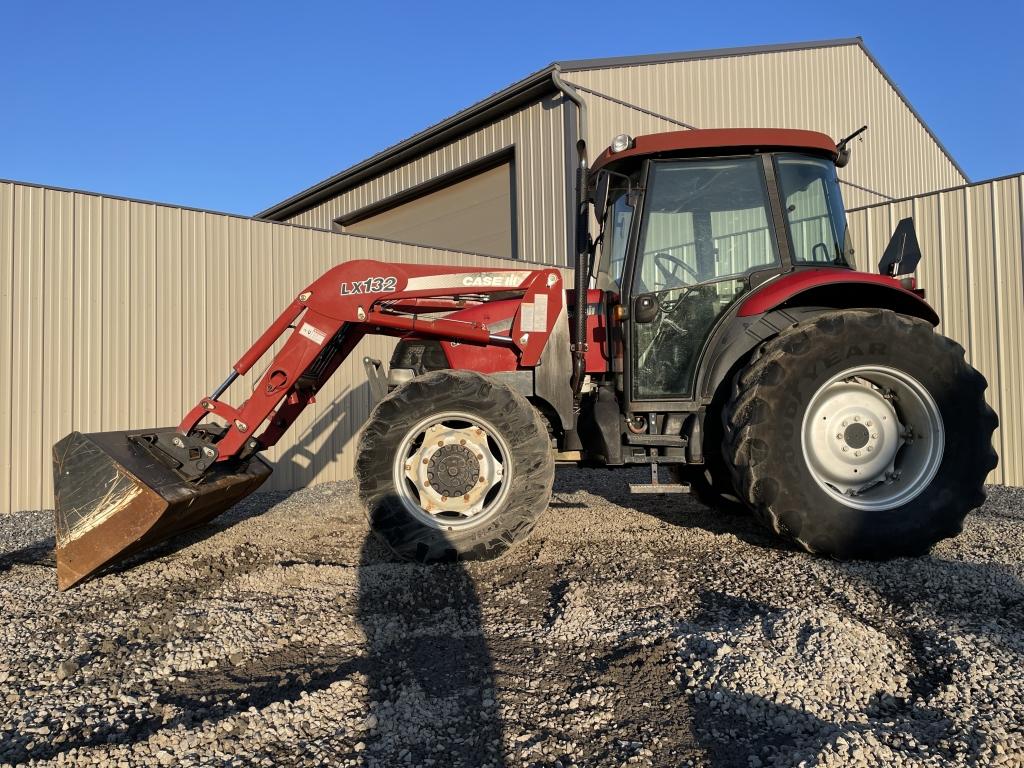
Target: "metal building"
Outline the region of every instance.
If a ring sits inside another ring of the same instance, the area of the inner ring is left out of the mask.
[[[577,160],[575,147],[581,121],[591,157],[595,157],[618,133],[642,134],[698,127],[789,127],[819,130],[839,139],[866,123],[870,128],[854,146],[854,160],[840,172],[848,208],[870,205],[964,184],[967,177],[858,38],[804,43],[554,63],[440,123],[262,212],[257,217],[432,246],[562,265],[572,251],[568,222]]]

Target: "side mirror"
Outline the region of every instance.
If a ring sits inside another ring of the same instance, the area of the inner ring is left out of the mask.
[[[594,200],[595,216],[598,222],[603,222],[606,208],[610,181],[610,177],[608,173],[600,173],[598,179]]]
[[[651,293],[635,297],[633,304],[632,318],[636,323],[645,324],[652,322],[657,316],[660,310],[659,302],[656,296]]]
[[[914,272],[922,256],[913,220],[912,218],[905,218],[899,222],[890,240],[878,265],[879,274],[894,277],[898,275],[908,275]]]

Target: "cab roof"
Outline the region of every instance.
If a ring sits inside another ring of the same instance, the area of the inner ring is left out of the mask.
[[[696,129],[637,136],[633,148],[614,153],[607,147],[594,162],[592,167],[593,171],[636,157],[687,156],[701,156],[777,150],[788,150],[828,156],[834,160],[838,154],[835,142],[825,134],[813,131],[794,129],[733,128],[729,129]]]

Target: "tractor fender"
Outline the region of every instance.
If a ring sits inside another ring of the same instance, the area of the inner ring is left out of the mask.
[[[734,369],[760,344],[798,322],[831,309],[827,307],[797,307],[769,311],[758,317],[739,317],[734,311],[727,313],[712,334],[704,351],[698,370],[698,391],[702,400],[708,404],[723,388],[728,390]]]
[[[736,303],[732,311],[726,313],[709,340],[701,362],[698,377],[700,395],[706,402],[714,398],[722,384],[731,381],[731,372],[756,346],[796,323],[816,314],[837,309],[868,308],[881,308],[926,320],[934,326],[939,323],[938,314],[918,294],[903,287],[899,281],[885,276],[834,269],[810,269],[782,276],[764,284]]]
[[[882,308],[923,319],[935,326],[939,324],[939,316],[918,293],[903,286],[900,281],[888,276],[831,268],[801,270],[780,276],[763,284],[740,302],[737,317],[754,317],[779,308],[795,306],[816,306],[837,309],[864,308]]]

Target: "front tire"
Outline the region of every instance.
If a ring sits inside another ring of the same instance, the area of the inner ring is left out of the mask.
[[[375,407],[360,437],[356,470],[360,498],[373,531],[401,558],[422,562],[494,559],[528,536],[549,501],[554,477],[554,463],[547,429],[539,413],[521,394],[489,377],[470,371],[442,370],[421,375],[395,389]]]
[[[963,349],[922,321],[884,309],[832,311],[797,325],[765,343],[747,367],[737,376],[735,392],[726,409],[724,455],[739,494],[765,524],[807,551],[842,558],[880,559],[926,554],[936,542],[960,533],[966,513],[984,503],[984,480],[998,462],[990,440],[999,420],[984,400],[985,378],[965,361]]]

